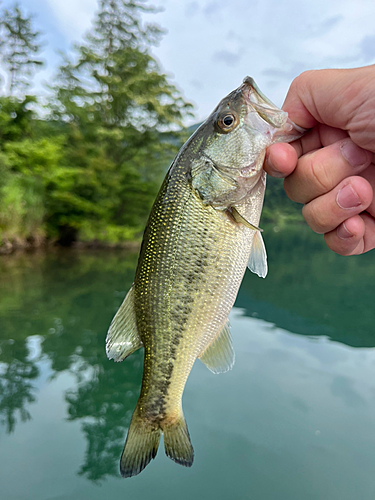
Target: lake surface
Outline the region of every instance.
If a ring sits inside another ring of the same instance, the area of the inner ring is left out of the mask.
[[[230,315],[236,362],[231,372],[215,376],[197,361],[188,380],[183,399],[184,411],[195,452],[195,462],[191,469],[184,468],[167,459],[161,446],[157,457],[140,475],[130,479],[122,479],[119,474],[119,459],[132,413],[139,393],[142,373],[142,352],[138,351],[121,364],[106,360],[104,345],[106,330],[133,279],[137,258],[136,254],[108,251],[93,252],[71,251],[0,257],[0,498],[6,500],[186,499],[229,500],[374,500],[375,494],[375,253],[353,258],[338,257],[328,250],[320,238],[302,228],[297,231],[265,231],[269,258],[269,274],[265,281],[247,271],[236,304]]]

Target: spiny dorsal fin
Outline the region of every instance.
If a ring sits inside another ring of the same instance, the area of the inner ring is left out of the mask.
[[[211,371],[216,374],[225,372],[233,368],[235,359],[235,355],[232,343],[232,339],[231,337],[229,320],[224,327],[199,357],[199,358],[207,367]]]
[[[248,263],[248,267],[250,271],[256,274],[260,277],[265,278],[268,272],[267,257],[266,251],[262,236],[260,232],[256,232],[253,238],[252,246],[250,255]]]
[[[109,328],[106,339],[106,349],[107,357],[117,362],[123,361],[129,355],[142,346],[142,342],[138,333],[135,313],[134,308],[134,290],[132,286],[112,321]]]

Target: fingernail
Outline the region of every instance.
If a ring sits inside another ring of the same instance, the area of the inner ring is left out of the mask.
[[[337,234],[340,239],[344,239],[344,240],[352,237],[353,235],[353,234],[349,232],[344,222],[337,228]]]
[[[343,156],[348,162],[352,167],[358,167],[366,164],[369,160],[369,153],[365,150],[359,147],[351,140],[347,138],[340,146],[341,152]]]
[[[348,184],[341,188],[337,195],[336,201],[340,208],[349,209],[357,207],[361,205],[361,201],[356,192],[353,188],[351,184]]]

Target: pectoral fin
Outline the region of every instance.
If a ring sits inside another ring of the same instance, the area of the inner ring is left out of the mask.
[[[111,323],[106,338],[106,349],[107,357],[117,362],[123,361],[129,355],[142,346],[142,342],[138,333],[134,305],[134,291],[133,286],[129,291]]]
[[[260,228],[254,225],[249,222],[239,213],[235,207],[231,207],[231,214],[234,220],[238,223],[240,223],[253,230],[262,232],[264,231]]]
[[[228,320],[225,326],[214,339],[199,357],[199,358],[207,367],[211,371],[216,374],[225,372],[233,368],[235,359],[235,355],[232,343],[232,338],[231,338],[229,321]]]
[[[257,231],[253,238],[252,246],[250,255],[248,263],[248,267],[250,271],[256,274],[260,277],[265,278],[267,274],[268,270],[266,249],[264,243],[261,233]]]

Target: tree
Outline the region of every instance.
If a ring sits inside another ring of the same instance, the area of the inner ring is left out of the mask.
[[[22,94],[30,84],[30,78],[35,68],[43,66],[43,61],[36,56],[40,52],[41,46],[39,41],[40,33],[32,27],[33,17],[23,14],[17,3],[12,8],[1,11],[0,36],[1,62],[8,74],[8,92],[11,96],[17,91]]]
[[[61,67],[58,79],[60,85],[56,96],[60,114],[71,120],[86,120],[90,123],[99,120],[104,127],[112,129],[117,127],[135,129],[139,132],[159,126],[179,123],[190,105],[185,103],[174,86],[168,83],[166,75],[161,73],[157,63],[149,52],[149,48],[161,36],[161,30],[156,26],[151,24],[141,25],[141,12],[153,10],[145,6],[143,0],[100,0],[100,7],[91,32],[89,32],[84,43],[76,46],[78,59],[75,63],[68,59]]]
[[[59,70],[53,104],[53,117],[68,124],[68,140],[66,151],[67,167],[76,169],[82,179],[90,179],[90,187],[74,181],[71,193],[75,198],[65,199],[64,215],[59,226],[65,231],[69,225],[93,238],[107,238],[109,234],[123,236],[130,230],[140,233],[156,193],[160,178],[177,149],[178,141],[172,139],[171,128],[182,123],[191,106],[184,101],[175,87],[170,84],[150,52],[150,46],[156,43],[162,31],[154,24],[142,24],[141,15],[152,10],[141,0],[101,0],[94,23],[84,42],[76,46],[76,58],[66,58]],[[85,217],[85,228],[77,219]]]

